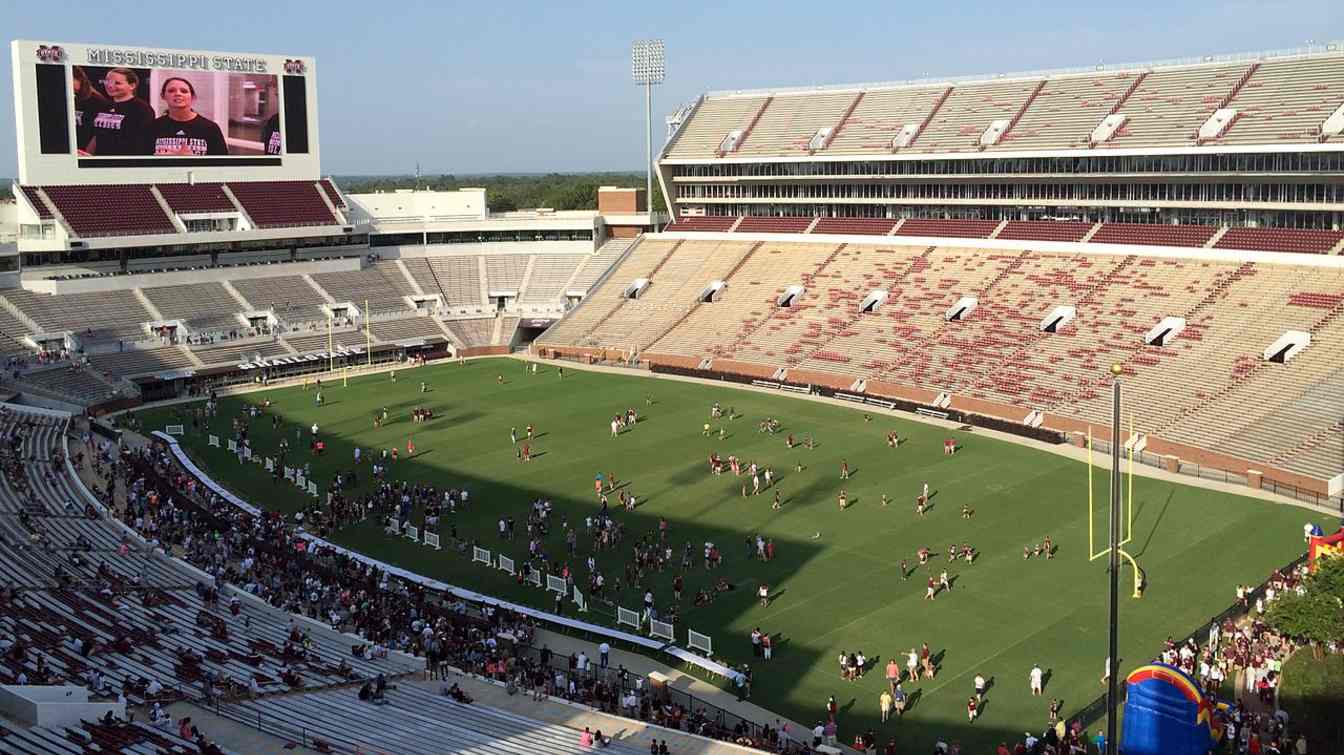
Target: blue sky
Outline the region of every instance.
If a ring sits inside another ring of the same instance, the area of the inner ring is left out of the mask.
[[[1344,2],[1329,0],[1206,3],[1133,0],[1101,4],[1054,0],[1003,2],[803,2],[671,3],[394,2],[303,2],[168,4],[96,3],[61,0],[0,0],[0,28],[5,35],[5,96],[0,99],[0,176],[15,176],[14,118],[8,40],[17,38],[315,56],[318,60],[321,154],[325,173],[406,173],[419,162],[426,173],[639,170],[643,151],[643,94],[629,79],[629,42],[635,38],[663,37],[668,49],[668,82],[655,90],[655,139],[661,144],[662,116],[707,90],[844,83],[1089,65],[1301,46],[1307,40],[1344,39]]]

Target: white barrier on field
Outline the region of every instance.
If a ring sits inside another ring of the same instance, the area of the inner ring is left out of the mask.
[[[208,436],[208,445],[216,448],[220,447],[220,440],[219,436],[212,434]]]
[[[617,626],[626,625],[638,630],[641,625],[640,616],[638,612],[621,607],[617,607]]]
[[[411,540],[417,542],[419,541],[419,532],[417,528],[408,524],[405,531],[406,537]]]
[[[528,573],[528,575],[525,581],[534,586],[540,588],[542,585],[541,576],[540,572],[534,569]]]
[[[395,536],[400,535],[400,527],[396,520],[394,520],[385,527],[385,531],[387,534]]]
[[[283,475],[286,480],[294,480],[296,474],[296,470],[292,467],[286,466],[284,469],[284,475]]]
[[[479,562],[489,565],[491,564],[491,554],[489,550],[477,546],[473,546],[473,563]]]
[[[440,537],[437,533],[427,532],[424,535],[424,544],[432,547],[436,550],[440,550]]]
[[[181,436],[185,434],[184,427],[182,424],[165,425],[165,432],[170,435],[176,435]]]
[[[546,582],[546,590],[553,591],[564,595],[568,593],[569,588],[568,583],[564,578],[551,575],[547,575]]]
[[[244,446],[242,450],[242,455],[244,459],[251,460],[253,456],[252,449],[248,446]]]
[[[265,457],[265,469],[269,472],[273,472],[275,468],[275,464],[274,459],[270,457]]]
[[[497,565],[500,570],[505,572],[512,576],[515,575],[515,563],[513,559],[499,554],[497,561]]]
[[[583,613],[588,611],[587,601],[580,591],[577,588],[573,590],[573,601],[576,605],[579,612]]]
[[[235,440],[229,439],[227,442],[227,450],[231,452],[237,452],[237,444]]]
[[[707,656],[712,656],[712,639],[707,635],[688,629],[688,647],[693,650],[698,650],[702,652]]]
[[[319,495],[318,488],[316,483],[310,480],[307,484],[307,490],[310,495],[316,497]]]
[[[649,632],[650,636],[671,642],[675,640],[675,630],[673,624],[656,620],[651,620]]]

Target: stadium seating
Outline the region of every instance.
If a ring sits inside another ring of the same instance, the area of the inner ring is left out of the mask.
[[[1266,144],[1311,141],[1319,135],[1322,123],[1344,99],[1344,68],[1322,64],[1319,59],[1265,60],[1228,105],[1238,111],[1236,119],[1213,144]]]
[[[524,275],[530,257],[523,255],[503,254],[485,256],[487,276],[487,287],[488,291],[512,292],[517,293],[521,289]]]
[[[612,267],[629,249],[634,242],[632,239],[611,239],[604,243],[595,253],[584,260],[567,286],[566,291],[588,291],[596,281]]]
[[[1006,240],[1033,240],[1071,242],[1081,241],[1094,225],[1087,222],[1055,221],[1009,221],[997,235],[995,239]]]
[[[1167,246],[1201,247],[1213,236],[1217,229],[1213,226],[1121,223],[1104,223],[1098,231],[1090,238],[1090,243]]]
[[[729,97],[706,98],[701,104],[693,117],[682,126],[666,149],[665,156],[669,158],[686,157],[698,157],[714,154],[730,131],[747,127],[751,118],[759,111],[766,98],[762,96],[746,97]]]
[[[148,185],[67,185],[63,186],[44,186],[43,190],[76,236],[88,238],[110,236],[127,236],[176,233],[177,229],[164,211]]]
[[[329,345],[334,348],[366,347],[368,339],[363,329],[357,330],[332,331],[329,338],[328,334],[319,330],[310,335],[285,335],[283,341],[300,353],[328,352]]]
[[[362,310],[367,300],[370,312],[409,311],[409,306],[402,296],[414,293],[404,275],[393,263],[384,262],[356,271],[343,271],[313,274],[312,279],[337,302],[348,302]]]
[[[424,259],[405,259],[406,267],[425,291],[439,291],[446,306],[483,306],[485,302],[482,295],[480,258],[476,256],[447,256]]]
[[[228,182],[228,189],[237,199],[254,225],[260,228],[277,228],[334,225],[338,223],[320,194],[316,184],[302,181],[253,181],[249,182]]]
[[[1130,97],[1121,111],[1128,117],[1124,126],[1110,139],[1097,146],[1105,148],[1184,146],[1194,143],[1197,131],[1218,106],[1218,102],[1230,92],[1248,68],[1246,62],[1203,66],[1160,68],[1152,70]]]
[[[25,374],[22,379],[23,383],[64,397],[82,405],[94,403],[118,394],[118,389],[112,386],[109,381],[99,376],[96,371],[78,366],[66,366],[49,369],[36,370]]]
[[[907,218],[894,232],[894,236],[944,237],[959,238],[987,238],[999,224],[999,221],[987,220],[944,219],[931,219]]]
[[[224,192],[220,183],[199,183],[195,184],[156,184],[155,187],[171,209],[178,213],[196,213],[237,212],[237,207]]]
[[[9,289],[0,294],[32,320],[42,332],[51,333],[71,331],[87,341],[143,340],[149,337],[142,324],[153,319],[132,292],[124,289],[103,292],[67,294],[56,296],[31,292],[23,289]]]
[[[536,255],[532,274],[520,298],[522,304],[550,304],[562,300],[565,294],[566,286],[586,258],[582,255]]]
[[[1218,241],[1214,243],[1214,248],[1307,253],[1328,253],[1344,239],[1344,232],[1337,231],[1297,229],[1260,228],[1229,228]]]
[[[123,377],[188,368],[196,364],[184,348],[177,346],[169,346],[160,348],[93,354],[88,357],[90,364],[99,371],[118,377]]]
[[[468,348],[492,345],[495,320],[491,318],[480,318],[476,319],[444,320],[444,325],[462,346]]]
[[[244,341],[225,341],[207,346],[191,346],[191,353],[205,365],[239,364],[252,361],[259,355],[263,358],[273,358],[293,355],[281,341],[275,340],[270,341],[249,339]],[[321,347],[313,350],[326,350],[325,334],[321,339]]]
[[[1019,120],[1002,138],[998,144],[988,147],[989,150],[1014,150],[1064,148],[1085,148],[1089,146],[1091,133],[1135,80],[1139,73],[1131,71],[1106,75],[1063,76],[1049,79]]]
[[[511,316],[504,316],[500,318],[500,334],[495,345],[500,345],[511,346],[514,339],[520,323],[520,318]]]
[[[807,153],[810,141],[819,129],[835,126],[858,93],[850,91],[820,93],[810,96],[784,96],[774,97],[746,138],[734,153],[739,156],[772,155],[782,152]]]
[[[232,280],[231,284],[255,310],[272,310],[282,323],[293,323],[317,321],[325,319],[321,306],[323,301],[319,293],[301,276],[279,276],[275,277],[239,279]]]
[[[220,715],[252,726],[260,720],[262,730],[289,741],[300,737],[300,729],[329,743],[334,752],[389,752],[430,755],[447,752],[476,753],[480,755],[530,755],[543,752],[564,755],[594,752],[593,748],[580,748],[577,731],[478,704],[464,705],[416,684],[405,684],[387,693],[386,704],[376,705],[358,700],[353,689],[331,690],[291,696],[269,696],[253,701],[239,701],[220,706]],[[615,741],[601,751],[619,755],[638,755],[648,749]]]
[[[341,210],[347,210],[347,205],[334,183],[331,179],[322,179],[318,184],[319,187],[333,205]]]
[[[981,136],[995,119],[1012,119],[1027,102],[1033,92],[1040,83],[1040,79],[1017,79],[974,83],[955,87],[911,146],[921,151],[954,152],[979,150]]]
[[[182,320],[192,332],[226,332],[243,329],[242,321],[237,316],[243,309],[242,304],[232,297],[221,283],[202,283],[144,288],[140,291],[165,320]]]
[[[400,319],[376,321],[370,324],[370,330],[374,339],[387,342],[398,341],[410,339],[435,337],[443,339],[445,334],[431,317],[410,317]]]
[[[852,218],[834,217],[832,218],[819,218],[811,233],[816,234],[835,234],[884,236],[889,234],[896,224],[896,220],[877,218]]]
[[[874,89],[865,91],[864,95],[825,150],[826,155],[866,153],[892,150],[893,140],[905,125],[923,123],[947,87],[927,88]]]
[[[674,224],[668,227],[668,231],[709,231],[722,232],[729,231],[738,220],[738,217],[714,216],[703,216],[699,217],[685,217],[677,218]]]
[[[196,753],[205,752],[194,742],[182,739],[175,734],[140,722],[106,724],[84,720],[79,726],[21,728],[12,724],[0,724],[0,735],[9,752],[58,755],[64,753],[79,755],[89,752],[112,752],[136,755],[155,755],[159,753]],[[233,751],[219,748],[226,755],[232,755]]]
[[[41,220],[49,220],[55,218],[49,207],[40,194],[38,187],[26,186],[22,186],[21,188],[25,196]]]
[[[734,231],[744,233],[803,233],[810,227],[814,219],[810,217],[747,216],[743,218]]]

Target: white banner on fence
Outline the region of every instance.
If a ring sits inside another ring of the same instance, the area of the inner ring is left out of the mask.
[[[525,581],[534,586],[540,588],[542,585],[541,576],[540,572],[534,569],[528,573],[528,575]]]
[[[237,452],[237,444],[235,440],[229,439],[227,442],[227,450],[231,452]]]
[[[617,607],[617,626],[624,625],[630,626],[638,630],[641,624],[639,613],[622,607]]]
[[[515,575],[515,564],[514,560],[501,554],[497,558],[498,568],[512,576]]]
[[[275,464],[274,459],[270,457],[265,457],[265,469],[269,472],[273,472],[275,468]]]
[[[546,582],[546,590],[553,591],[565,595],[568,591],[568,582],[563,578],[552,575],[547,575]]]
[[[659,638],[671,642],[675,640],[675,632],[673,624],[651,619],[649,633],[651,637]]]
[[[478,562],[484,563],[488,565],[491,564],[491,554],[489,550],[477,546],[473,546],[473,563]]]
[[[712,655],[712,639],[708,636],[688,629],[688,647],[693,650],[698,650],[702,652],[707,656]]]
[[[440,538],[437,533],[429,532],[424,533],[424,544],[432,547],[436,550],[440,550]]]
[[[208,445],[212,447],[220,447],[220,440],[219,436],[212,434],[208,436]]]
[[[184,427],[182,424],[165,425],[165,432],[170,435],[176,435],[181,436],[185,434]]]
[[[295,476],[294,481],[297,486],[301,489],[306,488],[307,479],[301,471],[297,471]]]
[[[284,478],[288,480],[292,480],[295,478],[296,470],[292,467],[286,466],[284,469]]]
[[[412,540],[418,542],[419,538],[419,532],[417,528],[408,524],[405,529],[405,533],[407,538]]]
[[[315,497],[319,496],[318,488],[315,482],[311,481],[307,481],[307,490],[309,494]]]
[[[573,601],[576,605],[578,611],[582,613],[588,611],[587,601],[580,591],[576,587],[573,591]]]

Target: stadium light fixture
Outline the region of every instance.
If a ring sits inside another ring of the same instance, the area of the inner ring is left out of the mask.
[[[665,49],[662,39],[634,40],[631,52],[631,72],[634,83],[644,86],[646,97],[645,119],[646,123],[646,206],[651,224],[653,220],[653,204],[652,175],[653,169],[652,146],[651,90],[653,85],[663,83],[665,76]]]

